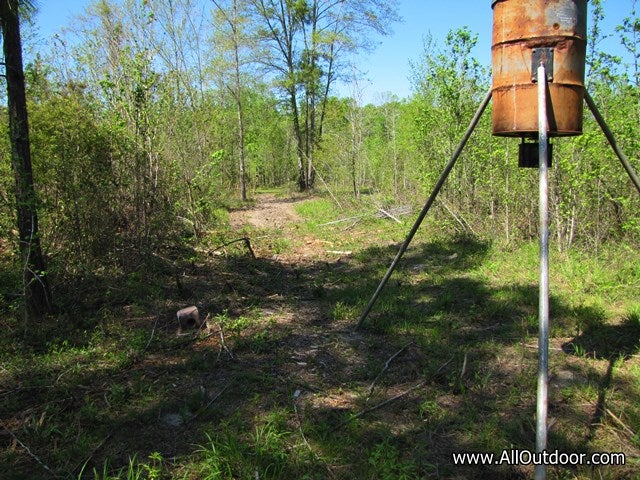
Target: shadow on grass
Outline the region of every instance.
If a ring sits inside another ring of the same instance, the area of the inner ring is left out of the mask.
[[[584,332],[563,345],[563,349],[566,353],[573,354],[578,354],[584,356],[603,360],[620,359],[626,359],[636,354],[640,353],[640,323],[636,322],[628,321],[619,325],[606,325],[602,323],[590,324]]]
[[[59,475],[75,479],[83,464],[101,471],[106,461],[114,469],[126,466],[131,455],[143,460],[160,451],[168,477],[215,475],[229,478],[283,478],[525,478],[531,471],[521,466],[456,466],[451,455],[465,451],[498,453],[507,448],[533,449],[536,353],[526,346],[536,338],[537,286],[523,284],[494,286],[471,273],[486,260],[491,245],[468,238],[424,244],[409,253],[361,333],[351,331],[396,249],[370,248],[349,259],[293,264],[272,259],[219,258],[202,265],[184,265],[180,270],[182,289],[178,289],[171,273],[158,281],[144,275],[120,283],[118,303],[105,300],[107,314],[62,329],[69,342],[32,348],[3,372],[0,394],[5,401],[0,408],[0,420],[45,464]],[[15,478],[46,478],[47,471],[6,435],[1,437],[0,468]],[[210,330],[190,337],[176,338],[175,311],[185,305],[184,291],[210,315]],[[559,334],[590,322],[595,312],[572,308],[555,296],[551,305]],[[589,439],[553,430],[550,442],[570,451],[591,451]],[[73,313],[95,310],[100,282],[96,281],[89,305],[72,308]],[[9,339],[19,346],[12,351],[19,356],[21,337],[14,331]]]
[[[566,353],[583,357],[608,361],[606,371],[598,383],[598,399],[591,419],[589,439],[595,439],[601,427],[609,415],[620,426],[621,424],[628,432],[632,431],[608,409],[608,397],[611,390],[614,377],[614,371],[618,362],[623,363],[639,353],[640,353],[640,322],[631,316],[618,325],[606,325],[603,316],[594,311],[584,332],[563,345],[563,349]],[[633,400],[637,403],[640,399],[637,392],[633,387],[633,383],[618,381],[615,388],[623,391],[626,397]]]

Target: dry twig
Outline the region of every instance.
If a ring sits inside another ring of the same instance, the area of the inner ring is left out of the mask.
[[[303,431],[302,419],[297,408],[297,404],[301,394],[301,390],[296,390],[294,393],[294,400],[293,402],[294,410],[298,423],[299,430],[302,438],[305,445],[314,457],[318,459],[323,459],[318,453],[314,451],[312,447],[308,441]],[[329,462],[323,462],[331,479],[335,478],[335,476],[328,463]]]
[[[443,200],[439,198],[438,200],[440,204],[444,207],[457,222],[462,228],[465,233],[471,232],[474,236],[476,233],[471,226],[462,216],[458,216]]]
[[[462,368],[460,376],[460,381],[462,381],[463,377],[466,375],[468,362],[468,352],[465,352]]]
[[[148,349],[153,339],[157,326],[160,317],[159,313],[156,317],[152,330],[150,337],[143,351],[144,352],[146,352]]]
[[[57,478],[59,478],[53,471],[53,470],[44,463],[38,456],[31,452],[31,450],[9,429],[3,424],[2,425],[3,429],[7,431],[17,444],[18,443],[26,452],[26,453],[42,467],[52,475]]]
[[[368,395],[368,399],[372,394],[376,384],[379,380],[389,368],[391,363],[411,345],[415,342],[410,342],[395,353],[386,361],[381,371],[371,384],[368,390],[367,397]]]
[[[189,421],[193,421],[194,420],[205,411],[215,403],[229,387],[231,383],[229,383],[208,403],[197,411],[189,420]]]
[[[79,477],[81,477],[85,467],[93,457],[104,445],[113,435],[113,433],[110,433],[94,448],[86,459],[72,470],[71,473],[74,473],[81,468]]]
[[[232,353],[227,346],[225,340],[222,324],[220,322],[219,326],[220,326],[219,332],[221,343],[220,350],[217,358],[217,362],[219,360],[222,354],[223,349],[227,352],[231,359],[235,358],[234,357]]]
[[[302,420],[298,411],[297,404],[299,398],[301,393],[300,390],[296,390],[294,394],[294,400],[293,404],[294,406],[294,410],[298,423],[300,433],[303,440],[305,444],[311,453],[315,455],[315,453],[312,448],[307,439],[303,431],[302,424]]]
[[[344,421],[334,428],[334,431],[343,427],[352,421],[374,411],[375,411],[397,400],[402,398],[412,392],[427,385],[428,380],[425,380],[405,391],[374,406],[361,411]],[[438,375],[453,361],[454,357],[452,356],[449,360],[439,367],[434,377]]]
[[[378,211],[382,213],[385,216],[395,221],[399,224],[402,224],[402,221],[401,221],[390,213],[385,210],[381,208],[378,208]]]
[[[351,220],[355,220],[357,219],[359,221],[363,218],[370,215],[368,214],[364,214],[366,215],[361,215],[344,218],[343,218],[326,223],[318,225],[319,227],[328,226],[336,224],[345,222]]]
[[[343,218],[319,225],[319,227],[328,226],[337,224],[353,220],[357,222],[344,230],[347,230],[353,227],[363,219],[368,217],[389,218],[399,223],[403,223],[396,217],[403,215],[407,215],[411,213],[412,209],[409,205],[405,207],[399,207],[387,210],[377,207],[375,212]]]
[[[628,427],[624,422],[609,409],[606,409],[605,412],[627,433],[633,437],[635,437],[635,432]]]
[[[211,255],[212,254],[225,248],[226,247],[236,243],[243,242],[244,242],[247,249],[251,255],[253,259],[257,258],[253,249],[251,245],[251,240],[247,237],[243,237],[226,243],[210,251]]]
[[[350,230],[360,223],[362,220],[362,218],[361,218],[357,220],[349,226],[344,229],[344,231],[346,231]]]
[[[337,430],[354,420],[379,409],[393,402],[426,385],[428,381],[423,381],[407,390],[374,406],[361,411],[354,415],[350,417],[337,426],[334,430]]]

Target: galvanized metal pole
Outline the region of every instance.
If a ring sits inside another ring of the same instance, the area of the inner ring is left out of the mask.
[[[610,144],[638,191],[640,194],[640,178],[633,168],[630,162],[618,145],[611,131],[608,127],[604,119],[600,113],[593,99],[590,95],[588,91],[585,91],[585,100],[596,120]]]
[[[538,118],[539,140],[539,204],[540,236],[540,273],[539,296],[539,355],[537,397],[536,433],[536,452],[541,453],[547,448],[548,377],[549,316],[549,230],[548,185],[548,135],[547,112],[547,81],[545,67],[542,63],[537,70],[539,114]],[[535,469],[535,480],[547,480],[547,465],[537,465]]]
[[[355,330],[359,329],[365,321],[391,276],[400,260],[406,251],[408,247],[433,203],[469,139],[491,99],[492,93],[491,88],[487,93],[471,122],[461,141],[449,162],[446,166],[424,207],[420,213],[411,230],[372,297],[369,303],[361,315]]]

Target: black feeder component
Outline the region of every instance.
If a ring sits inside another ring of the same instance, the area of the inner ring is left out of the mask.
[[[518,164],[520,168],[539,168],[539,142],[525,142],[523,137],[523,141],[519,146],[519,151]],[[548,150],[547,166],[552,167],[552,144],[548,143]]]

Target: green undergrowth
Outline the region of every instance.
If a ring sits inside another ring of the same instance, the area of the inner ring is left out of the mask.
[[[538,318],[538,248],[536,242],[505,246],[486,239],[436,229],[433,221],[424,224],[360,331],[352,331],[414,219],[410,215],[402,224],[376,215],[373,201],[339,208],[331,198],[312,198],[295,203],[302,221],[277,237],[289,243],[279,246],[260,229],[247,230],[259,255],[254,260],[241,243],[212,256],[208,248],[196,249],[146,269],[88,276],[60,291],[60,311],[34,325],[19,321],[13,296],[1,304],[0,371],[0,470],[8,480],[30,478],[115,479],[314,479],[531,478],[533,469],[525,465],[456,466],[451,454],[466,451],[500,454],[504,449],[534,449]],[[597,254],[578,250],[551,253],[550,448],[568,453],[621,452],[626,455],[626,466],[561,466],[549,468],[549,479],[636,479],[640,446],[640,254],[634,246],[603,245]],[[319,257],[296,263],[278,260],[279,248],[291,250],[311,238],[323,241]],[[208,323],[200,329],[178,330],[174,312],[195,303]],[[227,230],[216,232],[211,244],[242,236]],[[326,245],[343,253],[322,255]],[[330,222],[360,216],[347,222]]]

